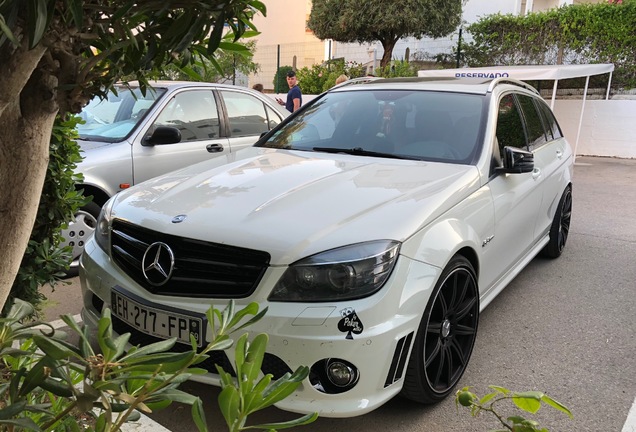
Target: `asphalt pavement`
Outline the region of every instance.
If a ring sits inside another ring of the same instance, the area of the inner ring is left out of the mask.
[[[578,156],[574,170],[573,213],[570,235],[564,254],[557,260],[535,259],[481,314],[479,333],[471,361],[458,387],[471,386],[476,393],[485,394],[488,385],[498,385],[517,391],[536,390],[543,391],[567,406],[574,413],[574,420],[548,407],[543,407],[535,418],[552,432],[591,431],[636,432],[636,363],[636,223],[636,160]],[[439,432],[492,430],[499,426],[492,416],[483,415],[474,420],[466,409],[457,410],[452,398],[434,406],[423,406],[397,398],[367,415],[346,419],[319,418],[315,423],[300,428],[307,432],[347,431],[351,432],[390,430],[398,432],[432,431]],[[58,286],[54,292],[45,287],[41,290],[49,299],[44,312],[46,320],[56,320],[61,313],[79,314],[81,303],[78,280],[74,278],[69,286]],[[203,398],[208,422],[213,430],[226,430],[216,403],[218,389],[196,383],[186,383],[182,388]],[[174,432],[196,430],[187,407],[175,404],[160,412],[151,415],[152,419]],[[276,421],[297,416],[272,408],[251,417],[250,423]],[[505,415],[512,415],[515,411],[502,406]]]

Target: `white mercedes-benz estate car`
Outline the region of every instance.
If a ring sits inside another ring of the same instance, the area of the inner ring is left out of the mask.
[[[547,104],[530,85],[508,79],[483,80],[459,79],[436,80],[418,79],[378,80],[342,86],[321,95],[265,135],[252,147],[152,179],[115,195],[102,209],[97,228],[81,259],[84,322],[94,325],[103,308],[111,307],[116,333],[131,333],[130,343],[143,345],[162,338],[177,337],[185,351],[191,333],[201,341],[209,339],[204,313],[211,305],[222,309],[232,298],[239,307],[253,301],[269,309],[263,319],[248,329],[254,334],[266,332],[270,338],[262,371],[278,377],[305,364],[311,373],[292,396],[279,403],[279,408],[296,412],[319,412],[322,417],[345,417],[365,414],[397,395],[428,404],[449,396],[468,366],[478,328],[479,314],[538,253],[554,259],[561,254],[568,236],[572,204],[573,153]],[[233,351],[217,352],[203,365],[211,372],[202,379],[214,384],[219,382],[214,363],[232,371]]]

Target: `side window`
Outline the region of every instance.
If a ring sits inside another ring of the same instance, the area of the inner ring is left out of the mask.
[[[274,128],[276,126],[282,121],[282,117],[276,112],[271,108],[266,105],[265,105],[268,118],[269,128],[270,129]]]
[[[219,118],[213,93],[208,90],[195,90],[178,93],[174,96],[160,114],[154,124],[154,127],[159,126],[169,126],[179,128],[182,138],[181,142],[215,139],[219,137]]]
[[[524,126],[521,115],[514,97],[512,94],[507,94],[500,100],[499,105],[496,133],[500,154],[501,155],[505,146],[516,147],[527,151],[526,139],[524,130]]]
[[[228,127],[231,137],[237,137],[258,135],[270,129],[264,103],[255,97],[244,93],[229,91],[220,91],[225,103],[229,123]]]
[[[546,125],[546,129],[548,129],[548,136],[554,139],[562,138],[563,136],[555,117],[551,109],[544,103],[537,103],[539,110],[543,116]]]
[[[528,137],[529,150],[533,150],[541,146],[547,142],[545,131],[542,120],[532,97],[526,95],[518,94],[517,98],[525,116],[526,124],[526,129]]]

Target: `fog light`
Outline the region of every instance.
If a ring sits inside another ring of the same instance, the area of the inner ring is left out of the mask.
[[[345,387],[351,384],[354,380],[355,374],[351,367],[339,361],[333,361],[328,364],[328,377],[331,382],[335,385],[339,387]]]
[[[316,362],[310,369],[309,379],[313,387],[320,392],[328,394],[340,394],[348,391],[355,387],[359,380],[360,374],[357,368],[351,363],[345,360],[336,358],[326,358]]]

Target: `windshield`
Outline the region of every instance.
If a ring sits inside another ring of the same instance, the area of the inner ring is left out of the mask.
[[[117,87],[117,94],[109,90],[106,98],[102,100],[98,97],[93,98],[89,104],[85,107],[79,115],[86,123],[77,126],[80,139],[85,140],[109,142],[119,142],[126,138],[141,120],[155,102],[167,90],[148,88],[144,96],[138,87],[131,90],[125,87]]]
[[[478,150],[481,119],[485,98],[479,95],[457,93],[409,90],[366,90],[328,93],[292,119],[260,146],[287,149],[409,159],[439,161],[470,164]]]

